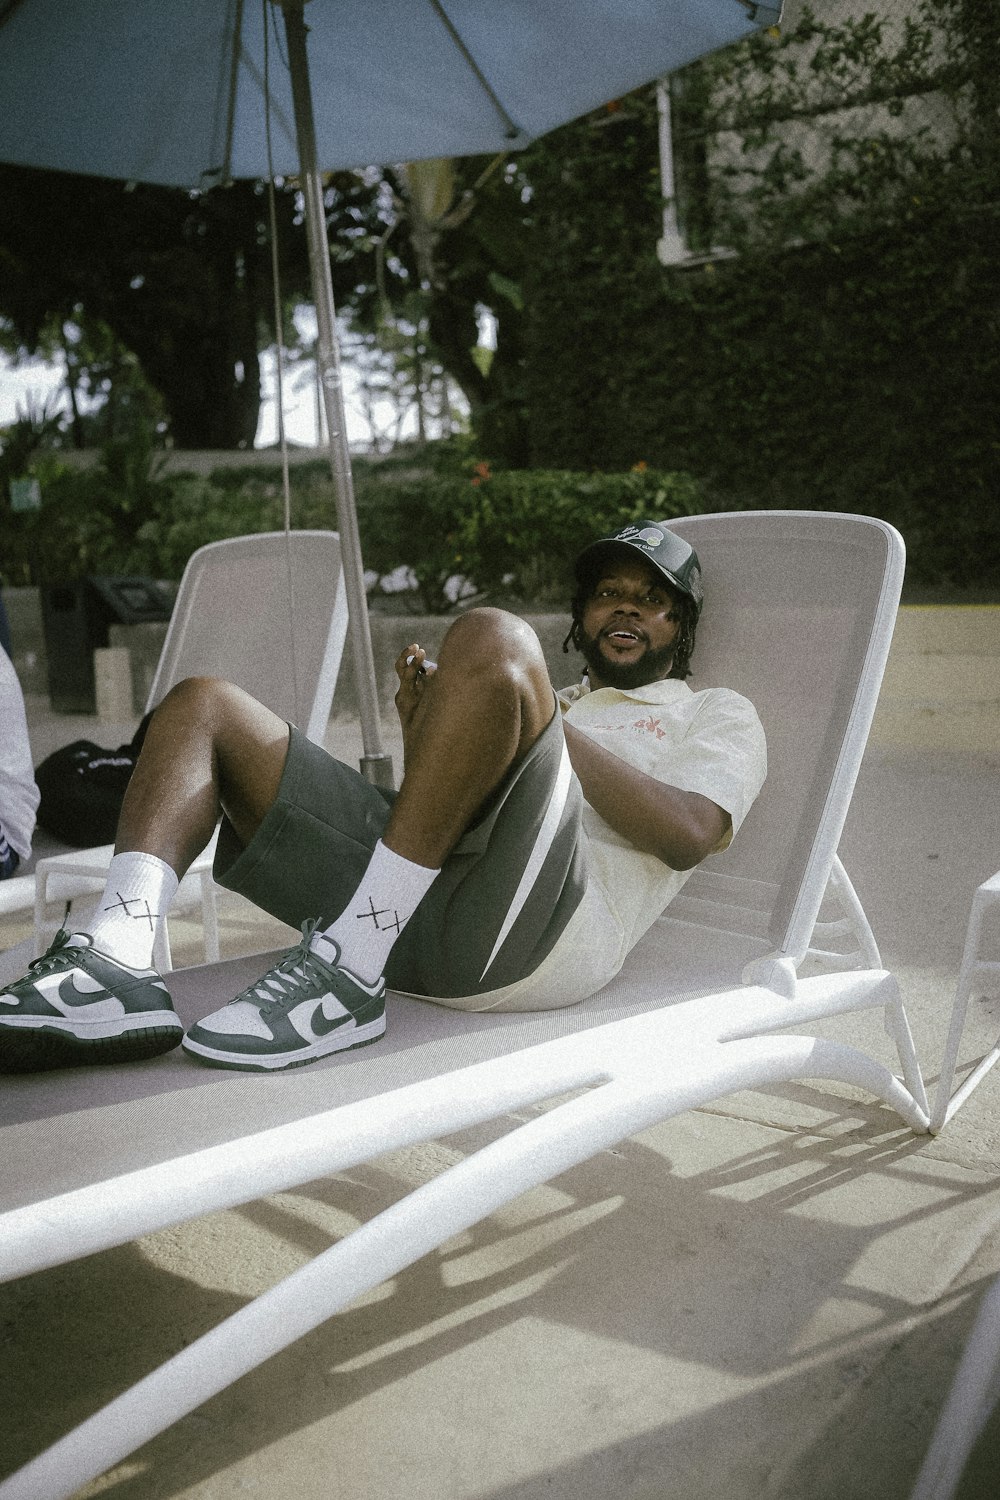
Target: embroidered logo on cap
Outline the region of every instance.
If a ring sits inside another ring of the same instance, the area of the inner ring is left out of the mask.
[[[636,540],[651,548],[658,546],[664,541],[664,532],[656,528],[648,527],[641,529],[633,525],[625,528],[613,539],[617,541]]]

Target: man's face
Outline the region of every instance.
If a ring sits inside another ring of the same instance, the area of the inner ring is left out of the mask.
[[[588,667],[592,687],[636,688],[668,676],[679,630],[678,598],[657,570],[640,558],[623,553],[609,556],[584,608],[579,638]]]

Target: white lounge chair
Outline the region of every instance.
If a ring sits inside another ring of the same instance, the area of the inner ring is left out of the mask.
[[[930,1127],[935,1134],[954,1116],[1000,1058],[1000,1038],[970,1070],[959,1086],[954,1086],[959,1052],[971,1000],[978,995],[986,996],[1000,991],[1000,959],[984,957],[984,928],[987,914],[1000,908],[1000,871],[978,886],[972,901],[963,954]]]
[[[214,675],[237,683],[282,716],[299,725],[307,737],[321,744],[325,734],[346,635],[347,613],[338,534],[329,531],[303,530],[242,536],[211,543],[194,552],[186,565],[146,705],[147,712],[159,703],[171,687],[189,675]],[[36,950],[43,950],[51,904],[101,890],[113,845],[63,852],[36,861],[33,886]],[[211,874],[215,843],[214,838],[186,874],[175,912],[200,899],[207,961],[220,958],[214,884]],[[166,921],[159,924],[153,958],[162,973],[172,968]]]
[[[976,1442],[1000,1397],[1000,1281],[998,1277],[982,1298],[973,1328],[966,1345],[909,1500],[951,1500],[958,1490],[963,1474]]]
[[[956,1493],[976,1441],[1000,1398],[1000,1277],[984,1295],[911,1496],[911,1500],[949,1500]],[[983,953],[989,951],[985,927],[988,914],[1000,908],[1000,871],[978,886],[971,905],[963,953],[930,1124],[931,1132],[938,1133],[953,1117],[1000,1059],[1000,1039],[970,1068],[959,1086],[954,1086],[959,1054],[971,999],[1000,992],[1000,961]]]
[[[0,1131],[4,1171],[0,1220],[0,1275],[11,1278],[130,1240],[152,1230],[279,1191],[572,1091],[578,1091],[423,1185],[176,1356],[0,1486],[2,1500],[64,1496],[374,1286],[523,1192],[656,1122],[737,1089],[796,1078],[832,1078],[861,1086],[892,1105],[915,1131],[927,1130],[927,1103],[896,982],[881,966],[870,930],[836,854],[888,653],[904,565],[901,538],[881,521],[830,514],[788,512],[709,515],[675,523],[700,551],[708,584],[693,685],[727,684],[750,695],[763,719],[771,748],[769,782],[731,850],[706,862],[607,989],[576,1008],[529,1014],[470,1014],[391,996],[386,1040],[280,1077],[207,1073],[177,1054],[138,1066],[7,1080],[9,1125]],[[881,1008],[902,1060],[902,1081],[877,1059],[835,1041],[778,1033],[840,1012]],[[218,1005],[269,965],[262,956],[175,973],[171,986],[187,1021]],[[814,937],[817,914],[830,881],[844,916]],[[82,1112],[88,1111],[87,1153],[77,1150]],[[833,957],[830,938],[846,936],[849,955]],[[800,977],[807,965],[831,971]]]

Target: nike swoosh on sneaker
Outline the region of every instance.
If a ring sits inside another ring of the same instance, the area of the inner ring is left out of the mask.
[[[42,977],[35,982],[35,988],[40,997],[55,1015],[71,1016],[85,1010],[89,1022],[121,1019],[126,1013],[126,1008],[121,1000],[105,987],[92,980],[95,987],[85,991],[79,989],[74,980],[79,977],[85,980],[90,976],[70,973],[59,976],[51,975]]]
[[[79,975],[86,983],[89,979],[90,987],[85,989],[78,986],[76,972],[59,976],[44,976],[35,982],[35,989],[50,1003],[68,1010],[95,1003],[111,997],[111,991],[85,974]]]
[[[332,995],[327,995],[319,1006],[315,1009],[310,1022],[312,1033],[319,1038],[327,1035],[336,1028],[354,1020],[353,1014]],[[338,1007],[338,1013],[331,1017],[328,1013],[326,1008],[328,1004]]]

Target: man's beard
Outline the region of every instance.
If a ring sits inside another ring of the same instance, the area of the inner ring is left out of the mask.
[[[640,658],[631,663],[617,663],[601,651],[598,637],[590,636],[580,624],[577,631],[577,642],[590,670],[599,677],[603,685],[626,691],[638,688],[668,676],[676,648],[676,641],[659,648],[648,646]]]

